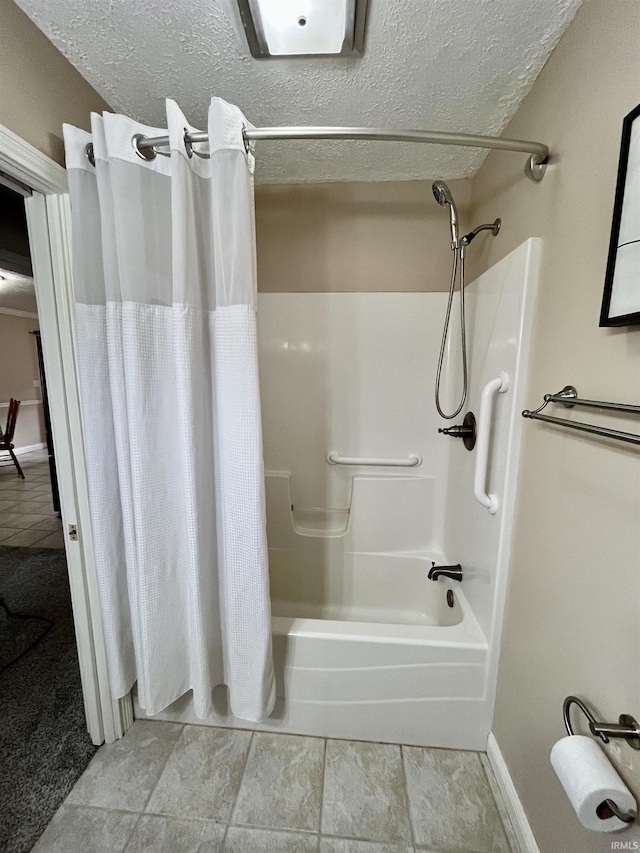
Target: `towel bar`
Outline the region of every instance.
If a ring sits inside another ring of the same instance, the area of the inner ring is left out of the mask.
[[[640,414],[640,406],[636,405],[583,399],[578,397],[576,389],[572,386],[566,386],[556,394],[546,394],[542,405],[533,411],[525,410],[521,413],[524,418],[538,420],[576,430],[609,438],[636,445],[640,445],[640,434],[627,432],[582,422],[559,418],[541,413],[549,403],[557,403],[569,408],[577,405],[594,408],[599,408],[633,414]]]

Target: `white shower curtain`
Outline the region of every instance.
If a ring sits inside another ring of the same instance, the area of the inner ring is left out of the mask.
[[[271,650],[263,466],[256,340],[256,274],[253,193],[253,157],[245,151],[241,130],[248,124],[238,109],[214,97],[208,114],[209,143],[190,156],[184,145],[185,129],[193,130],[175,103],[166,101],[171,155],[144,160],[133,146],[133,137],[166,135],[166,129],[143,126],[119,114],[92,115],[92,134],[64,126],[72,212],[77,358],[86,448],[93,539],[111,688],[115,697],[125,696],[137,680],[139,702],[148,714],[155,714],[192,689],[195,713],[202,718],[212,712],[212,689],[219,684],[228,685],[230,711],[240,718],[256,721],[271,713],[275,697]],[[86,156],[87,143],[93,142],[95,167]]]

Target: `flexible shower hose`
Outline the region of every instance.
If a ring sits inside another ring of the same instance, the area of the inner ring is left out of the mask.
[[[445,419],[453,419],[460,413],[466,401],[468,380],[466,341],[464,280],[465,246],[454,247],[454,257],[450,287],[436,376],[435,391],[435,404],[439,415]],[[460,270],[460,313],[463,390],[460,402],[454,412],[447,414],[442,410],[440,402],[440,386],[442,369],[450,323],[458,266]]]

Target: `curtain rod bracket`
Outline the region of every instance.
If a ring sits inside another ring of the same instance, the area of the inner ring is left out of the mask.
[[[542,180],[545,174],[549,159],[549,156],[542,158],[536,154],[532,154],[525,164],[525,175],[533,181],[538,182]]]

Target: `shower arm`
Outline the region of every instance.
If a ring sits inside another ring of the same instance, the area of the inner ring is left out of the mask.
[[[472,241],[480,232],[488,230],[492,232],[493,236],[497,236],[501,228],[501,219],[497,218],[494,222],[481,225],[477,227],[472,231],[462,237],[461,241],[461,245],[468,246]]]
[[[525,166],[525,173],[531,180],[539,181],[543,178],[549,157],[549,146],[539,142],[489,136],[424,130],[353,127],[304,127],[244,127],[243,132],[244,147],[248,151],[252,142],[264,140],[361,140],[422,143],[529,153]],[[143,159],[152,160],[157,154],[156,148],[169,145],[169,136],[148,137],[138,134],[133,141],[134,148]],[[191,145],[208,142],[208,132],[189,132],[185,130],[184,141],[188,153],[192,152]],[[86,148],[88,159],[93,162],[93,146],[90,142]]]

